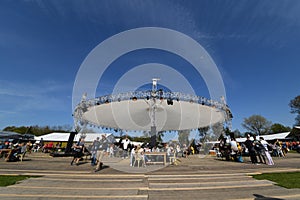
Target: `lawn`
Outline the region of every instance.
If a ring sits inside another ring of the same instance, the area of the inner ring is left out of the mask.
[[[19,181],[21,181],[31,177],[34,177],[32,176],[25,176],[21,175],[17,176],[13,175],[0,175],[0,187],[3,187],[15,184]]]
[[[260,180],[269,180],[275,182],[277,183],[275,184],[289,189],[294,188],[300,188],[300,172],[288,172],[286,173],[268,173],[256,175],[253,175],[254,178]]]

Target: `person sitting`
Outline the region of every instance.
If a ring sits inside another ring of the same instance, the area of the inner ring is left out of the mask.
[[[26,152],[27,146],[22,143],[17,143],[17,145],[16,143],[8,154],[6,158],[6,161],[11,162],[20,160],[21,157],[21,161],[23,159],[24,155]]]
[[[232,152],[237,153],[238,151],[238,145],[235,138],[231,138],[230,145]]]
[[[183,157],[188,158],[188,157],[190,154],[190,148],[186,146],[188,145],[184,144],[183,145]]]
[[[146,165],[145,163],[144,150],[140,145],[138,145],[135,151],[135,152],[134,156],[135,160],[133,164],[134,167],[137,162],[137,166],[139,167],[140,161],[142,162],[142,166],[145,167]]]
[[[237,161],[237,155],[239,151],[238,149],[238,145],[235,138],[231,138],[230,144],[231,152],[232,153],[230,153],[233,160]]]
[[[79,165],[79,161],[83,155],[84,149],[84,138],[81,138],[73,147],[75,153],[72,162],[71,160],[71,165],[73,165],[74,161],[76,165]]]
[[[27,147],[27,152],[30,154],[32,150],[33,146],[32,142],[30,141],[28,141],[26,145]]]
[[[190,150],[192,155],[196,154],[195,153],[195,150],[193,146],[190,146]]]

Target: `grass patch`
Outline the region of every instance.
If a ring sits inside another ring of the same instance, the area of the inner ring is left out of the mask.
[[[39,177],[37,176],[31,176],[17,175],[19,176],[11,175],[0,175],[0,187],[3,187],[16,184],[17,182],[30,178],[35,177]]]
[[[260,180],[269,180],[277,183],[275,184],[289,189],[296,188],[300,188],[300,172],[287,172],[285,173],[268,173],[256,175],[253,175],[253,178]]]

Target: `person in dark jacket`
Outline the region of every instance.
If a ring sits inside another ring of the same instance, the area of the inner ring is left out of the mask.
[[[256,151],[255,150],[253,141],[250,140],[250,135],[247,135],[247,139],[244,143],[249,152],[250,159],[253,164],[257,164],[258,162],[256,155]]]
[[[84,138],[81,138],[73,147],[73,149],[75,153],[72,162],[71,160],[71,164],[72,166],[75,161],[76,165],[80,164],[79,163],[79,161],[83,155],[84,149]]]

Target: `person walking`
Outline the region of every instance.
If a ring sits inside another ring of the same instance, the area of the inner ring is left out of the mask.
[[[268,163],[266,164],[270,165],[274,165],[273,159],[272,158],[269,152],[268,146],[269,146],[268,142],[263,139],[265,138],[261,137],[260,136],[260,141],[263,146],[264,146],[265,150],[265,153]]]
[[[100,140],[99,142],[100,138],[98,136],[95,141],[94,139],[94,141],[91,148],[91,164],[92,166],[96,165],[97,156],[97,152],[100,146]]]
[[[107,139],[105,134],[103,134],[101,140],[100,139],[100,144],[99,148],[97,152],[97,163],[95,171],[96,172],[102,169],[103,165],[102,158],[103,160],[104,155],[105,155],[108,148],[109,143]]]

